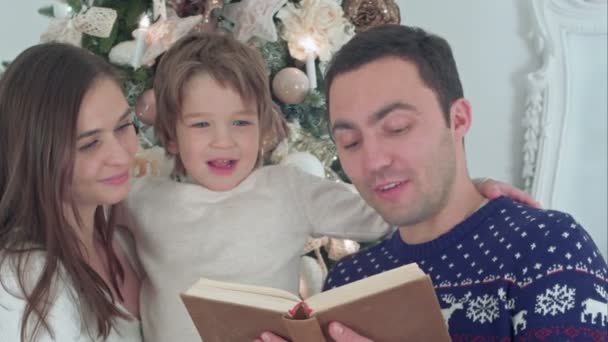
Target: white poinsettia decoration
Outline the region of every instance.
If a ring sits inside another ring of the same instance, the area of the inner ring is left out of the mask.
[[[354,35],[354,27],[350,21],[344,17],[343,9],[336,0],[303,0],[297,4],[289,3],[277,13],[277,17],[282,23],[281,37],[288,42],[290,54],[298,60],[305,61],[311,51],[317,55],[321,61],[329,61],[334,52],[335,52]]]

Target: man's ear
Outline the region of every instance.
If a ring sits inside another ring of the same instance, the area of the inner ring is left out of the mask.
[[[456,139],[461,140],[467,133],[471,125],[472,121],[471,106],[469,101],[464,98],[460,98],[452,103],[450,110],[450,121],[451,129]]]

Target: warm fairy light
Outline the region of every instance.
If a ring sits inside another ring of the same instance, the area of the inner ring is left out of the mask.
[[[317,56],[318,47],[315,41],[309,36],[307,36],[299,40],[299,44],[305,49],[306,53],[306,67],[307,75],[309,79],[309,89],[315,89],[317,85],[315,64],[315,60]]]
[[[306,36],[299,41],[300,44],[307,52],[312,53],[316,53],[318,49],[318,47],[316,43],[312,37],[308,36]]]
[[[140,20],[139,24],[139,28],[144,28],[144,29],[149,27],[150,25],[150,20],[148,16],[144,14]]]

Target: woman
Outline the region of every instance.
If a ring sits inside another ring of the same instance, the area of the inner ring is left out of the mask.
[[[13,61],[0,80],[0,341],[141,341],[138,306],[139,276],[116,235],[110,207],[125,198],[129,190],[129,174],[138,144],[132,123],[132,113],[121,90],[117,74],[104,60],[83,49],[63,44],[52,43],[34,46],[26,50]]]

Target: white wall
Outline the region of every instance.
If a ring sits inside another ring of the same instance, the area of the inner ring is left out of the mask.
[[[20,53],[25,48],[35,44],[39,41],[40,34],[45,30],[48,24],[48,18],[41,15],[37,12],[39,8],[52,4],[54,0],[30,0],[22,1],[0,0],[1,7],[0,16],[0,61],[10,61]]]
[[[537,68],[540,60],[533,52],[525,35],[531,27],[531,9],[525,0],[494,1],[480,0],[462,0],[456,1],[434,0],[398,0],[403,24],[417,26],[444,37],[451,44],[459,70],[465,96],[471,101],[473,109],[473,126],[465,140],[470,174],[475,177],[487,176],[522,186],[521,172],[523,139],[522,119],[524,110],[525,88],[525,74]]]
[[[553,207],[569,212],[590,234],[598,246],[604,257],[608,257],[607,196],[608,145],[607,141],[608,113],[608,104],[607,97],[608,89],[606,61],[608,57],[606,35],[583,35],[569,34],[566,43],[569,48],[569,54],[566,62],[571,76],[567,85],[571,98],[564,115],[564,127],[557,168],[547,172],[555,172],[555,189],[553,195]],[[555,133],[551,131],[546,134]]]

